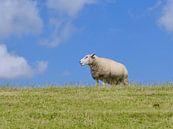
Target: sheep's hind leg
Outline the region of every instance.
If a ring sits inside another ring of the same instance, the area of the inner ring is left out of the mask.
[[[125,76],[123,82],[124,85],[128,85],[128,76]]]

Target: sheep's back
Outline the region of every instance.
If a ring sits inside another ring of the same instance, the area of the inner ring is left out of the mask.
[[[106,76],[110,75],[111,76],[120,76],[124,74],[125,70],[125,66],[122,64],[113,60],[105,58],[98,58],[97,61],[99,70],[98,68],[98,70],[100,74],[102,74]]]

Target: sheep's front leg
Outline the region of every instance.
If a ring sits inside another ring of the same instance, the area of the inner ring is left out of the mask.
[[[96,87],[100,86],[99,85],[99,80],[96,80]]]

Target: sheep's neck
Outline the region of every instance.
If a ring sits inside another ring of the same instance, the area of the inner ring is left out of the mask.
[[[97,76],[98,72],[97,74],[98,68],[98,64],[94,62],[95,63],[93,63],[89,65],[90,67],[93,78],[96,79],[98,75]]]
[[[98,66],[98,64],[94,62],[93,63],[89,65],[92,71],[93,71],[97,70]]]

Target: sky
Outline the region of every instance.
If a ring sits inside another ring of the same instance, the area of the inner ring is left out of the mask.
[[[115,0],[0,0],[0,85],[42,85],[53,85],[80,84],[91,85],[95,83],[90,74],[90,70],[88,66],[81,67],[79,63],[80,59],[87,54],[94,53],[98,56],[110,58],[125,64],[128,70],[130,82],[145,83],[160,83],[173,82],[173,0],[133,0],[129,1]]]

